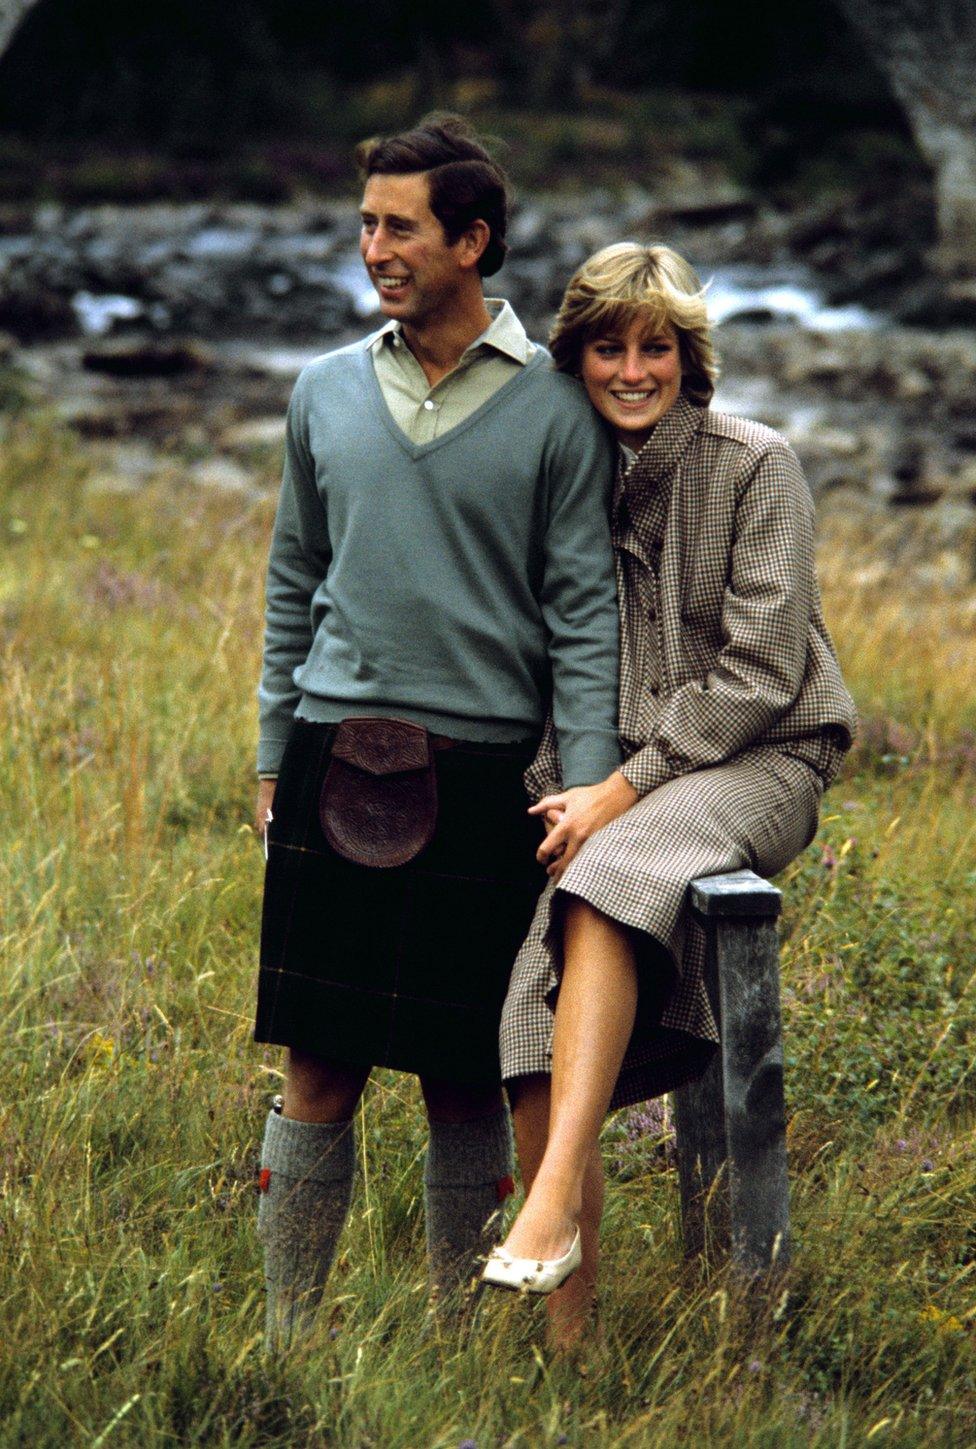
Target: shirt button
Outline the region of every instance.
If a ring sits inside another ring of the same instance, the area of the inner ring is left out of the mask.
[[[436,404],[432,400],[428,399],[423,402],[424,409],[428,411],[434,411]]]
[[[659,694],[659,685],[651,685],[649,691],[652,696],[657,697]]]

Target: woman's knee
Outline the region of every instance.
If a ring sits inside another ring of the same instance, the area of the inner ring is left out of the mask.
[[[564,906],[564,928],[566,933],[576,933],[584,931],[598,931],[602,933],[617,934],[626,938],[627,928],[582,897],[567,893]]]
[[[604,913],[581,897],[569,896],[567,900],[563,928],[564,973],[571,961],[592,959],[626,961],[632,968],[635,963],[635,938],[632,928]]]

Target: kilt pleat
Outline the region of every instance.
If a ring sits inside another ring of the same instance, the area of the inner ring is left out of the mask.
[[[641,1005],[610,1106],[621,1107],[670,1090],[702,1072],[719,1038],[704,984],[705,937],[686,907],[688,883],[696,877],[748,867],[765,876],[781,871],[811,840],[816,830],[823,787],[817,773],[803,761],[766,746],[749,749],[725,764],[680,776],[651,792],[585,843],[557,885],[549,884],[538,903],[529,932],[515,963],[501,1024],[501,1060],[504,1079],[551,1071],[553,1015],[561,971],[561,907],[567,896],[577,896],[637,933]]]
[[[540,827],[527,813],[522,776],[536,742],[509,746],[466,744],[435,753],[439,802],[437,828],[432,842],[409,864],[388,870],[359,866],[336,854],[325,839],[317,813],[334,727],[297,720],[283,758],[275,795],[265,882],[255,1039],[302,1049],[340,1062],[385,1066],[472,1084],[499,1082],[498,1024],[513,962],[546,876],[535,859]]]

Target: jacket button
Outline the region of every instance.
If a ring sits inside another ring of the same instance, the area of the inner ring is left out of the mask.
[[[659,685],[651,685],[649,691],[652,696],[657,697],[659,694]]]

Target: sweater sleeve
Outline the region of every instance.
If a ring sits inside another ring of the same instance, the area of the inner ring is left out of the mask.
[[[293,678],[295,670],[305,663],[313,640],[311,600],[327,574],[331,553],[325,505],[316,485],[316,472],[308,441],[308,422],[304,378],[298,378],[288,409],[283,476],[268,565],[263,662],[258,694],[260,727],[258,754],[258,773],[277,771],[301,693]]]
[[[622,765],[622,773],[641,795],[688,771],[721,763],[742,750],[775,724],[793,703],[801,688],[806,662],[808,629],[814,592],[813,504],[798,461],[785,442],[775,442],[754,461],[738,491],[730,565],[721,614],[722,646],[704,677],[683,683],[669,698],[656,725],[655,737]],[[692,618],[683,625],[694,636],[696,623]],[[707,549],[707,538],[695,544]]]
[[[552,675],[552,711],[565,787],[596,782],[611,773],[621,763],[617,732],[617,701],[619,666],[619,629],[609,521],[609,501],[613,463],[612,444],[586,403],[570,396],[548,457],[548,517],[543,546],[544,559],[541,607],[549,633],[549,653]]]

